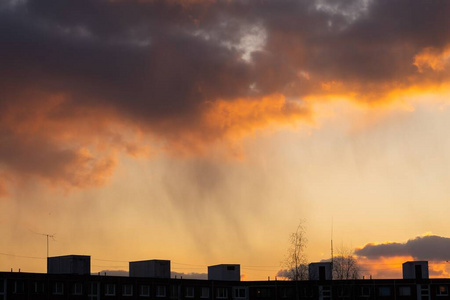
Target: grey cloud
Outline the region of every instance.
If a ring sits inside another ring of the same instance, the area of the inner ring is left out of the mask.
[[[375,259],[381,257],[410,256],[418,260],[436,260],[438,261],[449,260],[450,238],[432,235],[428,236],[418,237],[411,239],[404,243],[367,244],[367,245],[360,249],[355,250],[355,255],[366,257],[370,259]]]
[[[99,272],[101,276],[102,275],[111,276],[116,276],[127,277],[129,276],[129,272],[125,270],[103,270]],[[99,273],[92,273],[93,275],[97,275]]]
[[[206,273],[194,273],[196,272],[190,273],[176,272],[172,271],[171,273],[171,277],[174,278],[174,277],[178,278],[189,279],[206,279],[208,278],[208,274]]]
[[[287,269],[282,269],[278,271],[276,275],[278,277],[288,278],[292,275],[292,271]]]
[[[171,273],[171,277],[174,278],[195,279],[207,279],[207,273],[198,273],[194,272],[190,273],[176,272],[172,271]],[[125,270],[103,270],[99,272],[101,276],[102,275],[106,274],[108,276],[118,276],[127,277],[129,276],[129,272]],[[91,273],[95,275],[99,273]]]

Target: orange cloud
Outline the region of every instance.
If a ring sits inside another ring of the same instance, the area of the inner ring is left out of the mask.
[[[367,278],[371,276],[375,279],[387,278],[391,278],[395,279],[402,278],[402,263],[409,261],[414,261],[415,259],[410,256],[399,256],[395,257],[383,257],[375,259],[372,259],[361,257],[356,258],[361,269],[361,273]],[[428,261],[429,273],[429,278],[446,278],[450,277],[450,263],[443,261]]]
[[[119,120],[112,110],[105,108],[99,109],[80,106],[74,106],[69,97],[61,94],[49,96],[38,92],[25,92],[17,102],[6,104],[0,114],[0,128],[4,143],[0,151],[0,160],[3,172],[8,175],[8,181],[4,176],[0,178],[0,196],[6,196],[8,192],[8,186],[24,183],[30,178],[39,178],[53,185],[61,186],[68,190],[74,187],[81,188],[90,188],[104,185],[112,175],[117,163],[117,154],[123,152],[134,157],[149,155],[149,149],[140,130],[136,127]]]
[[[417,67],[419,72],[423,72],[427,69],[430,69],[434,71],[443,71],[447,68],[450,61],[450,46],[445,47],[447,48],[441,49],[437,49],[432,47],[428,47],[424,49],[418,54],[414,58],[414,62],[413,64]]]
[[[411,109],[411,105],[403,99],[431,91],[435,93],[447,93],[450,88],[445,84],[437,86],[427,83],[410,87],[392,89],[376,101],[364,102],[365,98],[358,98],[358,94],[345,91],[346,87],[343,83],[332,82],[323,90],[299,100],[288,100],[286,96],[278,93],[259,98],[255,97],[211,100],[202,104],[198,109],[197,116],[173,116],[165,119],[143,122],[122,114],[117,108],[106,106],[96,106],[78,105],[68,95],[62,94],[47,95],[41,92],[24,91],[18,101],[8,103],[2,108],[0,123],[4,138],[10,139],[7,146],[0,155],[4,161],[4,172],[16,174],[18,178],[23,175],[40,178],[52,184],[62,185],[66,190],[72,187],[85,188],[97,187],[105,184],[113,173],[118,161],[117,156],[121,153],[134,157],[148,157],[162,151],[178,156],[201,155],[216,145],[228,157],[242,158],[243,154],[240,145],[243,138],[259,132],[276,130],[276,128],[294,128],[300,124],[312,123],[317,112],[315,109],[334,101],[346,101],[361,106],[383,106],[404,105],[407,110]],[[7,183],[3,180],[1,194],[5,196],[11,181]]]
[[[398,256],[396,257],[381,257],[377,259],[370,259],[362,257],[357,257],[357,261],[361,269],[361,274],[366,278],[370,278],[371,275],[373,279],[391,278],[396,279],[402,278],[402,264],[405,262],[415,260],[409,256]]]
[[[117,164],[117,160],[114,154],[97,157],[94,155],[86,148],[82,148],[76,151],[76,159],[73,160],[71,164],[66,165],[63,174],[67,174],[65,181],[72,186],[85,187],[95,187],[103,185],[108,180]]]
[[[105,184],[111,176],[117,164],[117,155],[122,152],[134,157],[147,156],[158,151],[166,151],[175,155],[188,155],[204,153],[212,144],[226,144],[225,154],[241,158],[242,153],[237,145],[241,139],[261,129],[273,128],[282,126],[293,127],[301,121],[309,121],[311,117],[308,107],[299,102],[286,100],[284,96],[280,94],[260,98],[241,98],[233,100],[219,100],[205,103],[200,118],[193,122],[182,119],[171,119],[147,124],[135,123],[113,109],[79,106],[75,106],[71,98],[63,94],[47,95],[37,92],[24,92],[18,103],[9,103],[1,113],[0,127],[5,133],[3,137],[9,139],[8,146],[0,151],[0,159],[4,160],[5,171],[19,178],[40,178],[47,182],[61,186],[68,190],[73,187],[82,188],[98,187]],[[2,195],[6,194],[8,184],[2,184]]]
[[[429,262],[429,271],[430,277],[449,277],[450,265],[447,260],[448,255],[446,251],[450,242],[450,238],[427,233],[423,235],[412,238],[405,242],[386,242],[377,244],[373,243],[367,243],[364,247],[355,249],[355,253],[358,261],[364,270],[364,273],[375,274],[384,278],[400,278],[402,269],[402,263],[407,261],[422,260]]]
[[[239,146],[242,139],[261,130],[269,131],[289,127],[293,128],[302,122],[312,122],[310,107],[299,101],[288,101],[284,95],[275,94],[261,98],[241,98],[226,100],[218,100],[205,102],[200,108],[199,117],[195,119],[173,119],[161,123],[151,124],[145,127],[160,145],[160,150],[179,156],[201,155],[215,146],[221,146],[224,156],[231,156],[237,158],[242,158],[242,153]]]
[[[411,96],[433,90],[433,86],[420,86],[393,90],[375,102],[363,102],[353,93],[334,93],[312,95],[299,100],[288,100],[284,94],[275,94],[259,98],[253,97],[209,101],[200,106],[197,118],[178,116],[146,123],[140,122],[123,115],[116,108],[76,105],[70,97],[64,94],[48,95],[37,92],[24,92],[20,101],[6,104],[1,113],[0,126],[11,140],[8,144],[17,148],[3,150],[4,172],[41,178],[50,183],[60,185],[67,189],[72,187],[85,188],[103,186],[113,173],[118,162],[117,157],[121,152],[134,157],[148,157],[162,151],[178,156],[200,155],[215,146],[221,148],[225,156],[239,158],[244,157],[240,145],[243,138],[258,132],[276,130],[276,128],[294,128],[302,123],[313,123],[317,105],[332,101],[349,101],[357,105],[391,105]],[[6,195],[7,187],[11,184],[2,182],[2,195]],[[439,90],[443,93],[448,91],[447,85],[440,85]],[[342,90],[346,89],[342,85],[331,83]]]
[[[429,264],[429,276],[435,278],[449,278],[450,276],[450,263],[447,261],[430,261]]]
[[[278,94],[256,99],[247,99],[241,98],[229,101],[219,100],[209,103],[204,115],[204,121],[206,128],[210,128],[222,135],[233,138],[240,137],[255,131],[255,130],[265,128],[271,125],[280,126],[295,126],[301,120],[309,120],[311,116],[308,107],[297,101],[287,101],[284,95]]]

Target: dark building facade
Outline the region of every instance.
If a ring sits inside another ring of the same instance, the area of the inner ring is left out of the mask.
[[[91,275],[0,272],[0,300],[51,299],[111,299],[193,299],[231,299],[247,300],[256,299],[294,300],[301,299],[317,299],[321,300],[342,299],[358,299],[362,300],[379,299],[388,300],[392,299],[439,300],[450,299],[449,291],[450,279],[400,279],[392,280],[388,279],[372,280],[324,280],[292,281],[228,281],[161,278],[146,278]]]

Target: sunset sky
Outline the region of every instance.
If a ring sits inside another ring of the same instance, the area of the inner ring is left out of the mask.
[[[307,261],[329,260],[332,227],[335,254],[342,249],[354,249],[364,275],[376,278],[401,278],[401,262],[414,259],[430,261],[430,277],[450,277],[450,100],[450,0],[112,0],[0,0],[0,271],[46,272],[46,234],[55,234],[50,241],[50,255],[82,254],[92,256],[92,272],[128,270],[128,261],[160,258],[172,260],[172,271],[187,277],[206,273],[208,264],[239,263],[244,280],[273,279],[282,268],[289,244],[289,236],[303,219],[307,240]]]

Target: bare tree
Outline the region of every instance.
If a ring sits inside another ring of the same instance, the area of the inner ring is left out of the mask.
[[[343,280],[348,279],[356,279],[360,277],[360,268],[357,261],[353,255],[353,251],[348,249],[341,249],[339,255],[333,258],[333,279]]]
[[[307,240],[305,236],[305,232],[303,222],[300,222],[298,226],[296,231],[290,235],[290,245],[287,256],[284,262],[284,266],[288,269],[283,272],[285,277],[289,278],[291,280],[308,280],[308,267],[306,257],[304,251],[306,247]]]

